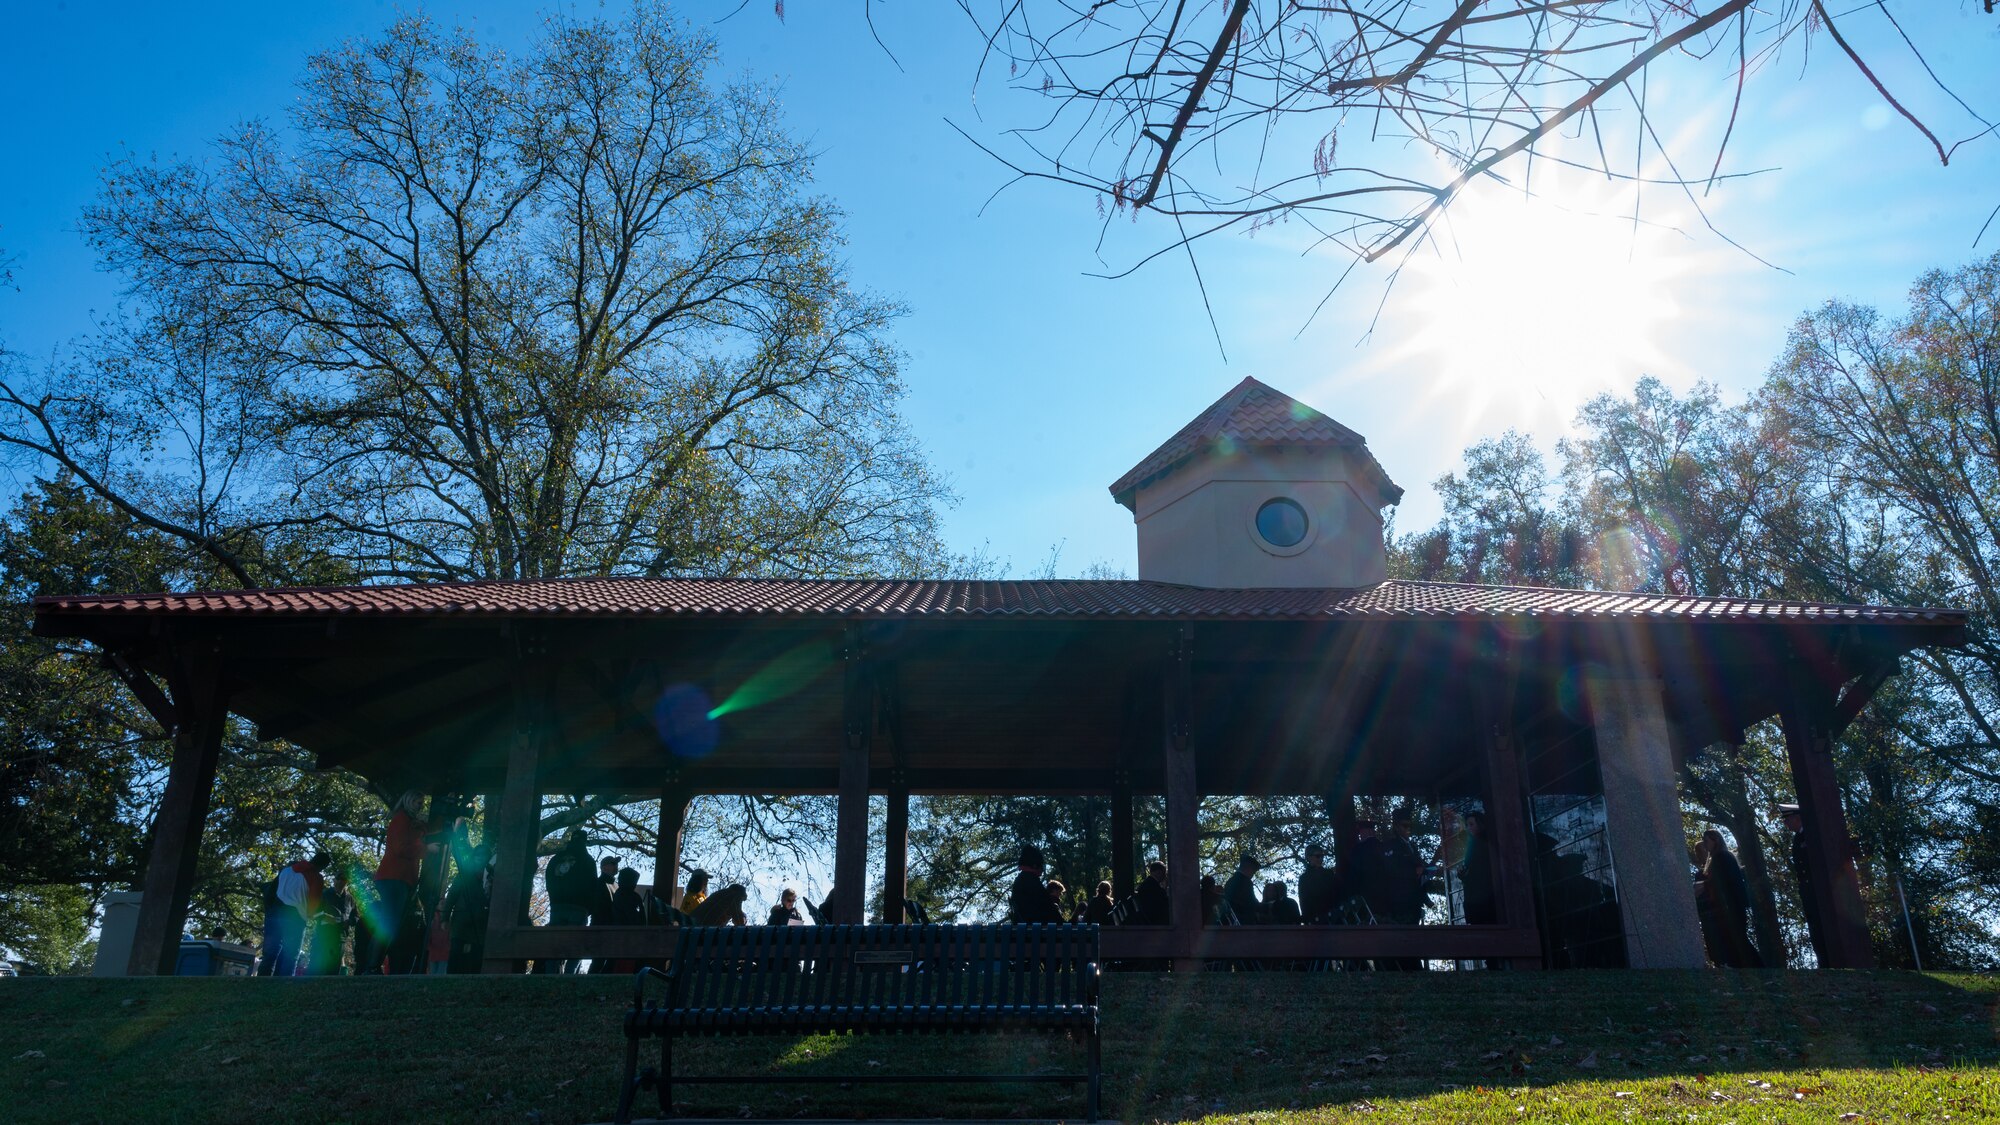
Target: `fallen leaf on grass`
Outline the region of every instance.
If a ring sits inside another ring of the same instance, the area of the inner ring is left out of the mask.
[[[217,1065],[229,1065],[239,1061],[240,1056],[229,1056],[218,1060]]]
[[[1598,1067],[1597,1052],[1593,1051],[1577,1061],[1575,1065],[1580,1068],[1591,1069]]]
[[[1856,1121],[1861,1119],[1862,1115],[1855,1112],[1847,1112],[1839,1115],[1835,1120],[1842,1121]]]
[[[1550,1035],[1547,1045],[1552,1048],[1560,1047],[1566,1044],[1559,1036]]]
[[[1617,1091],[1612,1095],[1617,1099],[1628,1099],[1635,1096],[1634,1091]]]
[[[38,1058],[46,1058],[45,1053],[40,1050],[28,1050],[14,1057],[16,1061]]]

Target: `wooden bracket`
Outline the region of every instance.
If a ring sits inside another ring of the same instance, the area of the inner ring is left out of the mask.
[[[179,711],[151,675],[133,664],[125,654],[107,650],[99,656],[101,666],[118,678],[133,694],[147,711],[171,736],[177,733],[180,725]]]

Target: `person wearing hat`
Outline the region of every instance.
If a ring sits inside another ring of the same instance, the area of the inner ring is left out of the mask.
[[[1223,897],[1239,925],[1261,924],[1265,919],[1254,878],[1262,866],[1261,859],[1246,851],[1239,858],[1236,870],[1224,884]]]
[[[1791,836],[1789,858],[1809,936],[1817,955],[1824,961],[1824,951],[1821,945],[1822,926],[1818,904],[1809,872],[1811,859],[1810,845],[1807,839],[1801,806],[1793,803],[1780,803],[1777,807],[1786,830]]]
[[[588,853],[586,832],[581,827],[569,832],[563,844],[549,860],[543,872],[544,884],[549,904],[549,924],[555,926],[584,926],[588,924],[601,887],[597,880],[595,862]],[[535,964],[535,972],[561,974],[581,971],[581,959],[538,959]]]
[[[1017,923],[1061,924],[1063,920],[1059,906],[1049,897],[1044,877],[1045,863],[1041,850],[1033,844],[1022,846],[1018,862],[1019,873],[1010,890],[1009,921]]]
[[[1364,853],[1359,868],[1363,894],[1378,922],[1413,926],[1421,920],[1425,863],[1410,839],[1414,816],[1409,806],[1401,806],[1392,814],[1389,833],[1376,835],[1373,846]],[[1422,968],[1422,963],[1414,958],[1393,958],[1376,961],[1379,967],[1408,971]]]

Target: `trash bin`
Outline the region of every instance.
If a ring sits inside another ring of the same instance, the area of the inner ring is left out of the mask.
[[[254,968],[254,953],[249,947],[226,942],[210,940],[182,940],[176,967],[176,975],[189,976],[251,976]]]

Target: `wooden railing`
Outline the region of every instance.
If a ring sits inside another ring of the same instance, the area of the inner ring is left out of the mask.
[[[1370,926],[1241,926],[1204,928],[1189,935],[1163,925],[1110,927],[1101,931],[1101,953],[1106,960],[1189,957],[1209,959],[1254,958],[1344,959],[1399,956],[1429,960],[1505,960],[1525,967],[1541,958],[1540,942],[1535,930],[1502,926],[1448,926],[1378,925]],[[517,960],[590,957],[670,961],[679,935],[673,927],[521,926],[498,929],[489,936],[486,957]]]

